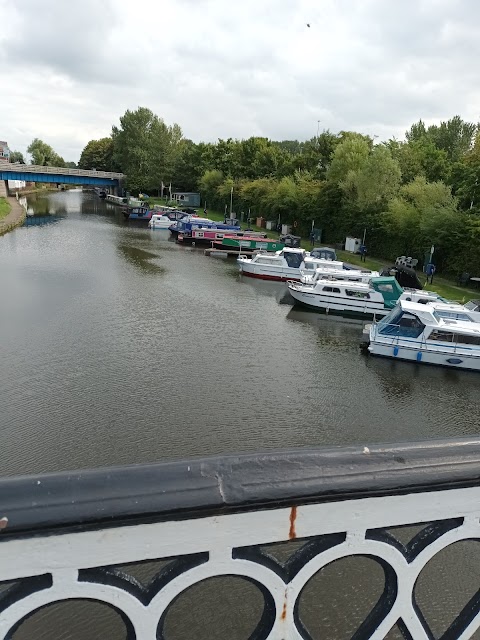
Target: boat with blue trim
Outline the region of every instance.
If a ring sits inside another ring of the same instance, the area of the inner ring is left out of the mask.
[[[241,227],[238,225],[221,223],[205,218],[201,218],[192,216],[188,216],[183,219],[178,221],[169,228],[172,233],[177,236],[177,241],[181,243],[209,244],[216,240],[222,239],[227,234],[240,231]]]
[[[372,355],[436,365],[453,368],[480,371],[480,312],[459,304],[430,303],[425,304],[400,299],[398,305],[380,321],[372,324],[369,330],[368,352]]]

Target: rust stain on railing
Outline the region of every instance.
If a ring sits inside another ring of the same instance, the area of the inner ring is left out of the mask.
[[[291,507],[290,515],[290,519],[289,540],[297,539],[296,538],[296,525],[297,509],[296,505]]]

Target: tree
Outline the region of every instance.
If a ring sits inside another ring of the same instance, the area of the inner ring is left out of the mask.
[[[57,166],[62,167],[65,163],[64,159],[57,154],[50,145],[37,138],[35,138],[26,150],[32,157],[32,164],[43,166]]]
[[[102,171],[110,171],[114,170],[113,159],[113,141],[111,137],[107,137],[96,140],[89,141],[82,151],[78,165],[79,168],[86,169],[94,169]]]
[[[456,115],[451,119],[446,122],[442,121],[439,125],[432,125],[426,128],[422,120],[414,124],[406,134],[406,138],[409,143],[422,141],[426,139],[433,143],[437,149],[445,151],[447,157],[450,162],[454,162],[458,160],[471,149],[474,136],[477,130],[477,125],[462,120],[460,116]]]
[[[355,179],[358,205],[362,209],[383,209],[391,198],[395,196],[399,189],[401,178],[401,172],[398,162],[392,158],[390,151],[384,145],[377,145],[372,151],[356,175]]]
[[[141,106],[135,111],[127,110],[120,120],[120,127],[113,126],[112,130],[113,150],[113,162],[127,175],[126,182],[127,187],[133,191],[159,190],[162,182],[166,183],[172,180],[173,169],[178,145],[181,139],[181,128],[175,124],[169,127],[156,115],[149,109]]]
[[[407,255],[416,255],[422,259],[425,251],[433,244],[439,249],[448,249],[452,237],[456,234],[456,230],[461,224],[461,217],[457,209],[457,204],[448,186],[441,182],[428,183],[424,177],[418,177],[408,185],[402,186],[398,195],[389,202],[387,212],[387,228],[399,250]]]
[[[25,162],[24,157],[22,153],[18,151],[12,151],[10,154],[10,162],[12,163],[16,163],[25,164]]]
[[[357,174],[364,165],[367,160],[370,149],[368,142],[361,135],[355,136],[351,135],[342,142],[337,145],[333,154],[331,163],[327,172],[327,179],[332,182],[344,187],[348,192],[349,182],[352,176]]]
[[[408,184],[418,176],[423,176],[429,181],[446,180],[450,172],[450,164],[447,155],[445,151],[436,147],[432,140],[425,136],[405,143],[394,140],[390,140],[386,145],[390,150],[393,156],[398,162],[401,170],[403,182]]]
[[[206,200],[212,206],[219,206],[219,200],[218,188],[223,184],[224,178],[223,173],[217,169],[210,169],[204,173],[199,182],[200,191],[204,200]]]

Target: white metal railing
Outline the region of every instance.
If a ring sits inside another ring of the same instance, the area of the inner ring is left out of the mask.
[[[56,167],[24,164],[0,163],[0,171],[4,172],[37,173],[68,175],[117,179],[122,179],[125,177],[123,173],[87,170],[75,168]]]
[[[23,501],[34,513],[21,512],[18,520],[39,518],[39,529],[30,531],[25,523],[9,535],[10,520],[6,511],[0,541],[0,579],[19,581],[20,588],[0,598],[0,638],[7,638],[29,615],[50,603],[71,599],[88,599],[111,605],[128,620],[137,640],[163,639],[162,620],[175,599],[190,587],[217,575],[245,577],[263,592],[266,609],[256,636],[270,640],[303,640],[310,637],[300,617],[298,603],[309,580],[329,564],[346,557],[367,556],[380,564],[385,574],[385,592],[354,637],[381,640],[398,622],[414,640],[429,640],[433,637],[415,602],[415,586],[427,563],[447,547],[459,541],[480,540],[480,488],[478,478],[479,440],[398,448],[363,447],[358,449],[330,450],[320,454],[259,455],[255,461],[257,468],[238,459],[219,465],[215,462],[183,463],[183,481],[168,467],[163,484],[146,486],[155,479],[145,475],[145,493],[134,483],[135,471],[113,488],[115,497],[110,497],[108,487],[82,478],[82,473],[70,474],[64,496],[55,495],[57,480],[33,478],[21,486],[32,494]],[[111,523],[109,510],[123,507],[120,500],[123,487],[131,488],[122,499],[138,506],[157,492],[160,500],[173,495],[167,486],[174,480],[179,509],[184,506],[185,492],[195,494],[196,512],[162,516],[161,522],[141,521]],[[128,573],[111,572],[108,567],[165,558],[188,559],[181,569],[141,590]],[[44,496],[48,496],[57,518],[64,521],[70,510],[78,515],[77,530],[45,529],[48,519],[35,497],[45,481]],[[286,571],[258,546],[292,541],[303,543],[295,552],[295,571]],[[450,628],[459,632],[447,637],[467,640],[480,626],[479,610],[466,606]],[[75,506],[75,476],[82,485],[94,487],[99,499],[95,516],[100,522],[85,523],[85,501]],[[425,523],[413,541],[404,546],[387,535],[386,528]],[[296,492],[313,503],[274,507],[280,495]],[[198,515],[202,499],[207,501],[210,515]],[[234,507],[241,512],[222,513],[219,505]],[[258,500],[263,492],[263,505],[255,505],[254,493]],[[27,582],[33,576],[42,576],[37,583]],[[304,460],[302,481],[297,472]],[[338,490],[337,498],[332,500],[333,486]],[[119,471],[109,472],[114,480]],[[215,488],[215,501],[209,493]],[[5,495],[0,485],[0,498]]]

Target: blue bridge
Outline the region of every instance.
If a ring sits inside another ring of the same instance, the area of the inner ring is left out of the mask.
[[[121,173],[108,172],[73,168],[65,168],[22,164],[0,163],[0,195],[8,195],[8,180],[16,180],[30,182],[100,186],[104,187],[111,192],[118,195],[118,192],[122,185],[122,181],[125,176]],[[3,194],[3,187],[5,187],[5,194]]]

